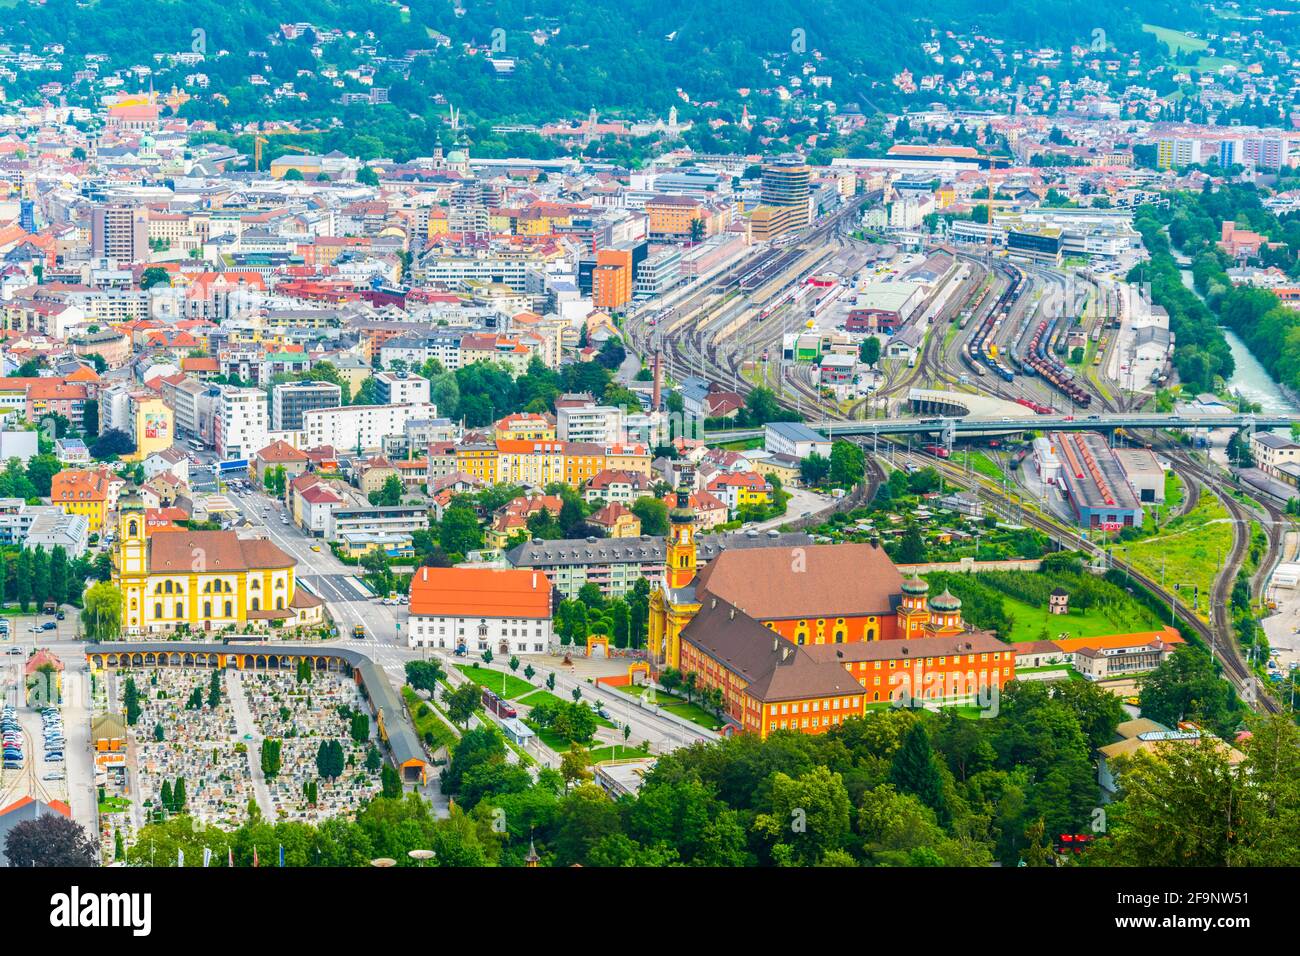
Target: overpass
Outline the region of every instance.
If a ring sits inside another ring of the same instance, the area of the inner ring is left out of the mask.
[[[1300,422],[1300,415],[1269,414],[1114,413],[1086,415],[1035,415],[1031,417],[908,417],[860,421],[842,421],[826,420],[805,422],[809,427],[829,437],[918,434],[951,437],[967,434],[1009,433],[1027,431],[1105,431],[1117,429],[1201,429],[1230,428],[1251,430],[1284,427]],[[764,436],[763,427],[705,432],[704,439],[713,442],[739,441]]]

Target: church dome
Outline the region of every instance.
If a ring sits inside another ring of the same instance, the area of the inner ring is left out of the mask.
[[[902,585],[902,589],[904,593],[918,595],[922,595],[927,593],[929,589],[929,583],[915,574],[912,577],[905,580]]]
[[[959,611],[962,605],[962,601],[949,591],[946,588],[945,591],[936,597],[930,599],[930,607],[935,610],[946,611]]]

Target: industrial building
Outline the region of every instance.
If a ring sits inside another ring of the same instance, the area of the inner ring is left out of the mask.
[[[1142,504],[1123,467],[1103,437],[1095,432],[1065,433],[1057,432],[1052,435],[1052,443],[1061,463],[1060,479],[1063,490],[1071,504],[1081,527],[1116,532],[1126,527],[1140,527],[1143,522]]]

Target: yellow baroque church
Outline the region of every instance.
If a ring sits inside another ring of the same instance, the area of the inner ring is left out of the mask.
[[[129,635],[169,632],[185,625],[192,630],[263,627],[278,621],[283,627],[316,626],[324,622],[324,608],[320,598],[296,587],[294,559],[269,540],[241,538],[233,531],[160,530],[148,535],[143,504],[138,494],[124,495],[119,505],[118,542],[114,552],[113,582],[122,591],[122,630]]]

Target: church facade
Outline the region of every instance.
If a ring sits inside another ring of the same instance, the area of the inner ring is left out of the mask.
[[[694,518],[687,493],[680,491],[671,511],[665,573],[650,599],[648,642],[654,668],[695,674],[698,688],[720,688],[732,727],[765,736],[773,730],[824,732],[849,717],[862,715],[869,705],[896,703],[903,695],[928,701],[970,700],[983,688],[1000,687],[1014,676],[1014,652],[992,634],[968,631],[961,615],[961,601],[947,591],[931,598],[927,581],[903,575],[877,543],[758,548],[722,552],[703,571],[697,568]]]
[[[147,535],[143,505],[137,495],[127,495],[120,501],[119,532],[113,563],[113,582],[122,592],[122,629],[125,634],[146,634],[172,631],[184,627],[192,630],[245,629],[272,626],[317,626],[325,620],[322,600],[296,586],[295,560],[268,539],[241,538],[233,531],[160,530]]]

